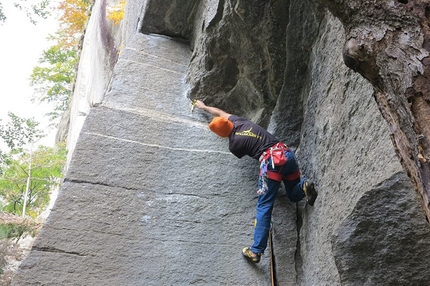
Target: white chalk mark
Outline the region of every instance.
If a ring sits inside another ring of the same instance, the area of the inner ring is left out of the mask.
[[[120,107],[116,104],[109,104],[109,102],[105,102],[102,106],[110,109],[122,111],[131,113],[142,116],[142,115],[158,121],[172,123],[172,122],[176,124],[179,123],[183,123],[200,128],[204,128],[204,129],[208,130],[208,123],[204,123],[194,120],[173,116],[171,114],[153,110],[142,108],[136,108]]]
[[[121,59],[121,61],[133,63],[137,64],[154,68],[178,74],[182,75],[185,73],[182,71],[178,71],[165,68],[162,67],[158,65],[154,65],[143,62],[141,62],[133,60],[125,59]]]
[[[137,53],[146,55],[152,57],[156,59],[160,59],[171,63],[179,66],[187,68],[186,67],[189,65],[187,64],[177,62],[165,57],[161,57],[157,55],[146,52],[142,50],[137,50],[136,48],[130,47],[126,47],[126,50],[130,50]]]
[[[83,132],[84,134],[101,137],[110,139],[129,143],[138,144],[144,146],[152,147],[156,148],[173,150],[178,151],[196,152],[203,153],[213,153],[226,154],[230,155],[230,152],[221,151],[205,149],[195,149],[181,148],[166,146],[155,144],[146,143],[138,141],[121,138],[92,132]]]

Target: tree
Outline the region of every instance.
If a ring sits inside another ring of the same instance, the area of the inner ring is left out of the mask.
[[[7,147],[13,150],[21,147],[25,145],[36,141],[44,136],[43,132],[38,128],[39,124],[34,118],[22,118],[18,116],[11,112],[7,112],[10,119],[8,123],[4,125],[0,125],[0,138],[6,143]]]
[[[37,141],[44,136],[41,130],[38,129],[39,123],[32,118],[29,119],[21,118],[10,112],[8,114],[10,121],[4,125],[0,125],[0,137],[6,144],[10,151],[9,153],[5,153],[0,150],[0,175],[4,176],[6,171],[13,165],[13,158],[24,152],[23,151],[23,146],[25,145],[32,144]]]
[[[3,173],[0,178],[0,197],[3,204],[1,210],[16,214],[28,214],[33,217],[39,215],[49,203],[51,190],[59,184],[66,158],[66,151],[65,144],[58,144],[55,148],[44,146],[39,146],[37,150],[32,153],[26,152],[19,154],[4,168]],[[28,207],[24,211],[27,180],[30,176],[31,180],[28,189]],[[31,157],[32,162],[30,171],[27,168]]]
[[[114,25],[117,25],[123,20],[125,11],[126,1],[127,0],[121,0],[118,4],[113,7],[108,11],[107,18],[112,21]]]
[[[60,28],[54,35],[50,35],[49,39],[58,43],[45,51],[39,61],[39,65],[34,68],[30,78],[30,85],[35,87],[35,94],[32,101],[54,103],[54,110],[47,114],[50,120],[52,121],[62,116],[68,105],[70,97],[73,91],[73,85],[76,76],[77,64],[79,60],[79,42],[82,35],[89,16],[90,6],[90,1],[82,0],[63,0],[58,7],[61,15],[59,20]]]
[[[344,61],[348,67],[359,73],[373,85],[374,91],[374,97],[384,118],[390,126],[392,142],[403,166],[410,178],[421,200],[422,206],[428,221],[430,221],[430,71],[430,8],[428,0],[421,0],[409,1],[405,0],[391,1],[387,0],[373,1],[364,0],[354,1],[332,0],[317,0],[328,8],[344,25],[347,35],[343,51]]]
[[[60,45],[68,47],[73,46],[77,46],[80,37],[83,33],[90,14],[91,4],[90,0],[63,0],[58,7],[58,9],[61,13],[59,20],[60,25],[60,29],[63,34],[63,42],[59,42]]]
[[[4,22],[6,20],[6,16],[3,12],[3,7],[1,1],[0,3],[0,22]]]
[[[39,59],[39,63],[43,66],[37,66],[34,68],[30,78],[30,85],[35,87],[35,94],[33,98],[33,101],[45,102],[54,104],[54,110],[48,114],[49,118],[53,120],[61,116],[63,112],[67,109],[68,102],[72,91],[72,87],[76,74],[76,67],[78,60],[77,49],[72,47],[66,48],[60,45],[56,45],[43,52],[43,56]]]
[[[25,13],[29,19],[31,23],[36,24],[37,24],[37,21],[35,20],[35,16],[38,17],[45,19],[50,15],[49,4],[50,4],[50,0],[41,0],[35,3],[30,4],[25,0],[18,0],[13,2],[13,5],[17,8]],[[7,17],[4,13],[3,10],[3,6],[1,1],[0,3],[0,23],[6,21]]]

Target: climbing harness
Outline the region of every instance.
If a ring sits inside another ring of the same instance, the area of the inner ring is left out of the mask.
[[[290,151],[289,147],[281,142],[274,145],[262,153],[259,159],[260,165],[260,177],[267,178],[280,182],[284,179],[290,181],[300,178],[300,169],[291,174],[283,175],[281,173],[283,167],[286,163],[287,159],[284,153]],[[273,170],[277,166],[281,166],[278,171],[269,170],[267,167],[270,158],[272,168]]]
[[[269,170],[267,172],[267,178],[280,182],[283,180],[292,181],[300,178],[301,174],[299,169],[295,172],[291,174],[283,175],[281,174],[282,166],[281,168],[278,172]]]
[[[289,150],[288,146],[281,142],[279,142],[274,145],[262,153],[262,154],[259,159],[259,161],[271,159],[271,164],[273,169],[277,166],[281,166],[285,164],[287,160],[285,156],[285,152]]]

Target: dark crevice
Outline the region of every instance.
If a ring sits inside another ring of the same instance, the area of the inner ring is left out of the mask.
[[[215,26],[216,24],[220,22],[223,16],[224,10],[224,0],[220,0],[222,1],[219,1],[216,14],[208,24],[207,29],[211,29],[210,28]]]
[[[271,279],[272,285],[278,286],[276,271],[276,257],[274,249],[273,240],[273,229],[272,227],[271,234],[270,248],[270,252],[271,258],[270,256],[271,261],[270,264],[271,270],[270,268],[271,274]]]
[[[114,188],[125,188],[121,186],[107,184],[98,182],[92,182],[83,180],[71,179],[66,178],[65,180],[64,178],[64,183],[69,182],[69,183],[84,184],[96,185],[109,187]],[[127,189],[129,189],[128,187]]]
[[[298,285],[302,284],[300,282],[303,276],[303,268],[302,270],[303,261],[301,253],[301,247],[300,232],[303,224],[303,220],[302,215],[303,210],[299,205],[297,202],[296,207],[296,215],[297,237],[297,241],[295,255],[295,261],[296,281]]]
[[[141,189],[139,188],[127,187],[119,185],[113,184],[109,184],[98,182],[94,182],[82,180],[65,178],[63,182],[63,183],[84,184],[92,185],[97,186],[101,186],[111,188],[116,188],[128,190],[133,191],[141,191]],[[228,195],[216,194],[212,194],[207,196],[199,194],[199,195],[194,194],[190,193],[176,193],[176,195],[199,198],[200,199],[208,199],[214,197],[224,197]],[[169,192],[158,192],[150,190],[147,190],[146,193],[148,194],[159,195],[163,195],[168,196],[173,194]]]
[[[152,36],[157,36],[167,38],[173,41],[185,44],[189,46],[190,44],[190,40],[179,35],[173,34],[166,32],[153,33],[147,32],[142,32],[142,34]]]
[[[39,247],[35,246],[34,248],[33,246],[33,250],[40,251],[49,252],[58,253],[74,255],[75,255],[84,257],[88,255],[86,255],[76,252],[70,252],[66,251],[51,247]]]

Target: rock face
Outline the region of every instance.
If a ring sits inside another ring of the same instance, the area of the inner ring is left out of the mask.
[[[190,111],[190,98],[198,98],[266,126],[280,139],[294,147],[303,173],[315,182],[320,195],[313,207],[289,202],[284,193],[280,191],[273,215],[273,246],[275,278],[277,285],[427,285],[430,262],[430,230],[412,185],[401,165],[390,140],[390,132],[375,103],[372,84],[344,65],[342,52],[346,33],[341,22],[328,11],[309,0],[273,1],[189,1],[185,4],[175,1],[150,1],[128,0],[126,16],[119,30],[110,31],[114,43],[87,39],[87,50],[97,43],[106,50],[122,50],[114,66],[102,61],[95,67],[103,74],[80,73],[81,82],[101,81],[108,87],[105,96],[89,109],[73,152],[65,181],[56,203],[30,254],[22,264],[12,285],[271,285],[269,248],[258,265],[250,264],[241,257],[241,248],[252,243],[258,163],[251,158],[237,159],[228,152],[227,142],[208,131],[207,124],[211,118],[199,110]],[[96,1],[95,7],[103,11],[106,1]],[[89,31],[99,30],[100,21],[94,21]]]
[[[286,57],[286,29],[288,22],[288,8],[287,1],[222,1],[202,1],[197,15],[205,15],[196,18],[193,41],[193,56],[190,63],[187,79],[191,86],[190,97],[202,99],[209,104],[213,104],[228,111],[251,119],[256,122],[267,125],[271,111],[275,104],[283,83]]]
[[[410,222],[422,219],[415,201],[415,195],[408,191],[410,183],[402,174],[396,174],[364,195],[357,204],[353,211],[340,225],[332,237],[333,253],[342,284],[347,285],[422,285],[428,277],[427,272],[420,273],[405,271],[405,269],[416,269],[417,265],[428,261],[430,254],[426,253],[421,253],[420,249],[428,249],[430,242],[428,238],[428,232],[426,228],[415,228]],[[398,256],[399,252],[403,255]]]
[[[382,114],[390,127],[394,147],[418,194],[428,222],[430,220],[430,129],[429,125],[430,119],[430,19],[429,15],[430,5],[428,0],[409,1],[405,0],[394,1],[388,0],[376,1],[364,0],[356,1],[316,0],[328,7],[333,14],[341,20],[347,32],[343,49],[344,62],[352,69],[358,72],[371,82],[374,88],[375,97]]]

